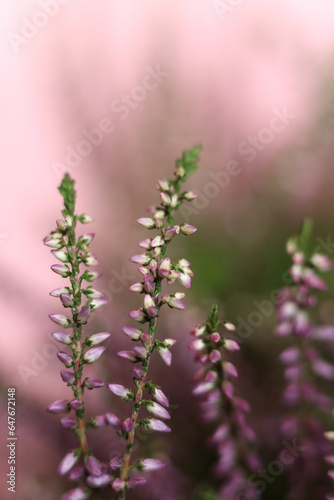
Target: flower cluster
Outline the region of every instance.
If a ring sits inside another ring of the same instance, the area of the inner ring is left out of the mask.
[[[322,425],[317,415],[318,410],[330,411],[333,404],[332,400],[318,389],[317,377],[329,380],[334,380],[334,366],[323,359],[314,341],[323,340],[329,340],[333,338],[334,328],[330,326],[316,327],[311,316],[317,302],[314,292],[326,290],[326,285],[322,277],[322,273],[331,270],[331,263],[327,257],[319,253],[308,252],[307,238],[302,235],[309,231],[307,222],[300,237],[289,239],[287,246],[287,251],[293,261],[290,270],[291,285],[282,289],[278,297],[278,325],[275,332],[278,336],[285,337],[290,340],[290,345],[284,349],[280,356],[280,360],[284,367],[284,374],[287,381],[287,385],[283,395],[284,404],[291,409],[288,415],[283,419],[282,430],[283,437],[287,439],[297,439],[300,446],[304,451],[291,467],[291,486],[288,499],[309,498],[310,488],[314,488],[312,498],[316,498],[318,489],[323,481],[323,475],[321,463],[329,447],[323,437]]]
[[[54,414],[67,414],[61,420],[62,427],[72,431],[77,435],[79,442],[78,448],[69,452],[60,463],[58,471],[62,475],[67,475],[71,481],[79,481],[81,485],[85,481],[88,487],[98,487],[112,481],[106,470],[96,473],[98,461],[92,454],[89,448],[86,435],[88,426],[97,426],[95,419],[85,420],[84,389],[90,390],[104,386],[102,379],[83,377],[83,371],[84,365],[94,363],[103,353],[106,347],[98,345],[110,337],[110,333],[104,332],[89,335],[82,339],[84,325],[86,325],[92,312],[107,303],[104,294],[95,289],[91,285],[85,286],[84,281],[89,283],[99,277],[100,273],[87,269],[82,272],[81,265],[88,267],[98,265],[96,258],[89,252],[89,246],[95,234],[89,233],[76,237],[76,227],[77,221],[85,224],[92,220],[88,215],[74,215],[75,201],[74,181],[66,174],[59,189],[64,199],[65,208],[62,213],[64,218],[57,221],[57,228],[48,235],[44,240],[45,245],[52,248],[52,253],[62,264],[51,265],[51,269],[63,278],[69,278],[70,284],[52,291],[49,295],[59,298],[63,307],[69,311],[69,315],[57,314],[51,314],[50,319],[64,330],[52,333],[53,338],[60,343],[69,347],[68,352],[58,351],[58,357],[64,368],[60,373],[62,380],[73,390],[73,399],[56,401],[47,408],[48,412]],[[80,500],[88,498],[90,494],[90,489],[81,486],[71,490],[63,496],[63,500]]]
[[[155,336],[160,309],[166,304],[173,309],[183,310],[185,306],[182,300],[185,294],[183,292],[163,293],[162,288],[164,284],[169,285],[177,281],[186,288],[190,289],[193,273],[190,268],[190,264],[185,258],[174,263],[167,255],[167,246],[176,235],[189,235],[195,232],[197,228],[185,223],[178,225],[174,223],[174,214],[183,203],[195,199],[196,195],[190,191],[181,191],[183,182],[197,169],[199,146],[190,151],[186,151],[177,163],[174,180],[160,180],[157,187],[160,193],[160,206],[149,207],[150,217],[140,218],[138,222],[151,231],[157,230],[158,233],[139,242],[139,247],[145,251],[130,258],[131,262],[139,265],[138,270],[142,277],[141,281],[131,286],[130,290],[142,295],[142,305],[130,313],[130,317],[143,326],[122,328],[124,333],[135,345],[132,350],[118,352],[120,357],[136,365],[132,370],[134,390],[115,383],[108,384],[109,391],[125,400],[133,403],[132,415],[122,423],[115,415],[110,416],[117,431],[126,441],[126,448],[123,460],[116,460],[119,468],[119,477],[113,481],[113,487],[118,493],[118,499],[124,499],[127,489],[144,483],[145,479],[141,477],[130,477],[130,471],[135,468],[140,471],[150,469],[156,470],[164,466],[162,462],[152,459],[141,460],[131,465],[131,459],[136,429],[141,427],[162,432],[169,432],[170,428],[164,421],[170,419],[168,399],[159,387],[147,379],[150,359],[154,351],[157,351],[165,363],[170,367],[172,360],[170,348],[176,343],[174,339],[157,340]],[[139,413],[142,408],[149,414],[144,418],[139,418]]]
[[[235,329],[233,324],[220,321],[218,315],[218,306],[213,306],[206,323],[198,326],[191,332],[195,339],[190,343],[189,348],[195,351],[195,360],[201,363],[201,367],[194,377],[196,384],[193,394],[201,398],[202,418],[207,422],[219,422],[211,441],[216,446],[219,459],[214,471],[223,482],[220,491],[221,497],[227,500],[251,500],[259,498],[257,491],[248,480],[250,474],[255,472],[260,467],[260,461],[252,446],[256,438],[253,430],[246,421],[246,414],[250,409],[248,403],[240,397],[235,395],[233,379],[238,376],[236,366],[226,359],[228,354],[239,349],[239,345],[232,339],[228,338]]]

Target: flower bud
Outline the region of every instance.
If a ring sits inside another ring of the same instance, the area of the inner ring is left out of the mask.
[[[80,488],[76,488],[69,491],[62,496],[62,500],[84,500],[88,499],[89,495],[89,493],[85,490],[83,488],[79,487]]]
[[[72,337],[64,332],[54,332],[53,334],[52,332],[52,337],[57,341],[64,344],[69,345],[72,343]]]
[[[146,424],[149,429],[158,431],[163,432],[170,432],[171,430],[165,423],[159,420],[152,418],[154,419],[150,419],[147,424]]]
[[[147,405],[147,410],[155,416],[160,417],[158,418],[169,419],[170,417],[170,415],[167,410],[157,403],[155,402],[148,404]]]
[[[59,260],[64,263],[69,262],[68,256],[67,252],[66,252],[62,250],[52,250],[51,253]]]
[[[58,264],[54,264],[56,265],[52,265],[51,268],[56,274],[58,274],[64,278],[68,277],[71,273],[71,272],[68,266],[66,265]]]
[[[89,306],[86,306],[82,308],[77,317],[77,319],[78,323],[83,324],[87,323],[87,321],[90,315],[91,310]]]
[[[96,378],[89,378],[85,380],[85,386],[90,390],[97,388],[103,387],[104,386],[104,382],[100,379]]]
[[[64,428],[73,430],[73,429],[77,427],[77,421],[69,417],[65,417],[60,420],[61,424]]]
[[[180,230],[182,234],[187,235],[188,235],[192,234],[197,231],[197,228],[191,225],[187,224],[183,224],[180,226]]]
[[[94,346],[106,340],[110,337],[111,337],[111,334],[107,332],[102,332],[91,335],[86,340],[89,345]]]
[[[71,322],[69,318],[63,315],[59,314],[53,314],[49,315],[49,318],[57,324],[64,327],[65,328],[67,328],[71,326]]]
[[[147,458],[142,461],[141,464],[142,465],[144,470],[149,471],[159,470],[167,465],[161,461],[157,459],[153,459]]]
[[[155,221],[153,219],[149,218],[141,218],[137,220],[138,223],[144,226],[149,229],[153,229],[155,226]]]
[[[71,372],[66,370],[62,370],[60,373],[62,380],[68,384],[73,384],[75,380],[74,374]]]
[[[68,400],[58,400],[54,402],[47,407],[46,411],[53,414],[64,413],[68,412],[70,409],[69,403]]]
[[[134,428],[134,424],[132,419],[130,418],[128,418],[123,422],[122,427],[123,431],[129,433],[127,432],[131,432]]]
[[[122,398],[128,398],[132,396],[130,389],[128,389],[122,385],[118,384],[108,384],[107,386],[110,391],[114,394]]]
[[[60,463],[58,469],[58,471],[60,475],[64,475],[68,473],[74,466],[77,462],[79,458],[79,454],[77,454],[73,451],[66,455]]]
[[[100,346],[98,347],[94,347],[86,352],[83,357],[83,359],[86,363],[90,364],[97,360],[103,353],[105,351],[106,347],[104,346]]]
[[[72,307],[73,303],[73,301],[71,297],[68,293],[61,293],[60,295],[60,299],[64,307]]]
[[[59,359],[62,363],[64,363],[67,368],[71,367],[73,363],[73,358],[68,354],[64,352],[61,351],[57,353],[57,355]]]
[[[91,311],[94,311],[107,304],[109,302],[105,299],[101,299],[103,298],[99,299],[93,299],[90,303]]]

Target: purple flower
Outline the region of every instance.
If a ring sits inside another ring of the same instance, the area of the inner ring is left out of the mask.
[[[122,427],[125,432],[131,432],[134,428],[134,424],[132,419],[130,418],[128,418],[123,422]]]
[[[54,332],[53,334],[52,332],[52,337],[57,341],[64,344],[69,345],[72,343],[72,337],[64,332]]]
[[[61,419],[61,423],[64,428],[69,429],[73,429],[77,427],[77,421],[69,417],[65,417]]]
[[[73,384],[74,380],[75,382],[75,377],[73,373],[69,371],[65,370],[63,370],[60,372],[62,380],[65,382],[69,384]]]
[[[166,396],[161,389],[158,388],[154,388],[153,396],[156,401],[164,406],[169,407],[169,402]]]
[[[98,488],[106,486],[111,483],[112,479],[112,478],[109,474],[105,474],[98,477],[94,476],[88,476],[87,479],[87,483],[90,487],[94,488]]]
[[[147,404],[147,410],[155,416],[165,419],[170,419],[170,415],[167,410],[155,402],[151,402],[150,404]]]
[[[91,308],[88,306],[86,306],[82,308],[77,317],[77,321],[82,324],[88,323],[87,322],[91,312]]]
[[[67,368],[71,367],[73,363],[73,358],[68,354],[64,352],[61,351],[57,353],[57,355],[59,359],[62,363],[64,363]]]
[[[110,333],[105,332],[101,332],[92,335],[87,338],[87,342],[89,342],[89,345],[94,346],[108,339],[111,335]]]
[[[89,493],[84,489],[80,487],[78,488],[72,489],[62,496],[62,500],[85,500],[89,497]]]
[[[69,267],[66,265],[58,264],[54,264],[56,265],[52,265],[51,268],[56,274],[58,274],[64,278],[68,277],[70,274],[71,273]]]
[[[58,471],[60,475],[64,475],[68,473],[76,464],[79,458],[79,454],[73,451],[69,453],[68,453],[59,464]]]
[[[71,322],[68,317],[65,316],[60,314],[53,314],[49,315],[50,319],[56,323],[57,324],[65,328],[67,328],[71,326]]]
[[[70,409],[69,403],[68,400],[58,400],[54,402],[47,407],[46,411],[53,414],[64,413],[69,411]]]
[[[96,457],[92,456],[88,456],[85,463],[86,469],[88,472],[90,474],[98,477],[102,475],[101,464],[99,460]]]
[[[87,378],[85,381],[85,385],[88,389],[92,390],[91,389],[99,388],[104,386],[104,382],[100,379],[96,378]]]
[[[141,464],[146,471],[153,471],[158,470],[165,467],[166,465],[165,463],[157,459],[151,459],[147,458],[149,459],[144,459],[141,463]]]
[[[124,398],[128,398],[130,394],[131,397],[131,391],[122,385],[118,384],[108,384],[107,386],[110,391],[114,394],[120,397]]]
[[[106,413],[106,419],[108,424],[113,426],[117,431],[120,431],[122,428],[122,423],[120,419],[115,415],[111,413],[107,412],[109,413]]]
[[[103,353],[105,351],[106,347],[105,346],[102,346],[98,347],[94,347],[86,352],[84,355],[83,360],[88,363],[90,364],[97,360]]]

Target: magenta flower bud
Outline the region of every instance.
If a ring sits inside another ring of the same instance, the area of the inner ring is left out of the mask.
[[[108,339],[111,335],[110,333],[106,332],[101,332],[92,335],[88,337],[87,341],[89,342],[89,345],[93,346],[98,344]]]
[[[65,383],[72,384],[75,380],[74,374],[71,372],[66,370],[62,370],[60,373],[61,377]]]
[[[60,420],[62,426],[67,429],[71,429],[71,430],[77,427],[77,421],[69,417],[65,417]]]
[[[58,400],[54,402],[47,407],[46,411],[53,414],[65,413],[69,411],[70,409],[69,403],[68,400]]]
[[[170,415],[167,410],[157,403],[155,402],[148,404],[147,405],[147,410],[155,416],[160,417],[158,418],[169,419],[170,417]]]
[[[133,369],[132,372],[134,378],[139,379],[143,376],[145,372],[141,369],[137,367]]]
[[[161,469],[165,467],[166,465],[165,463],[160,460],[147,458],[148,459],[144,459],[141,463],[145,471],[153,471]]]
[[[171,430],[165,423],[159,420],[155,419],[150,419],[147,424],[147,426],[149,429],[158,431],[163,432],[170,432]]]
[[[88,456],[85,463],[86,470],[93,476],[97,476],[97,477],[102,475],[101,467],[101,463],[100,462],[96,457],[92,456]]]
[[[209,371],[206,375],[205,377],[205,381],[211,383],[212,383],[216,381],[218,377],[217,373],[213,371]]]
[[[172,355],[169,349],[167,348],[159,348],[158,351],[159,355],[160,355],[167,366],[171,366],[172,360]]]
[[[87,321],[90,315],[91,310],[89,306],[86,306],[82,308],[77,317],[77,321],[81,324],[83,324],[87,323]]]
[[[153,307],[149,307],[147,310],[147,314],[152,318],[153,318],[157,317],[158,313],[158,308],[154,306]]]
[[[210,353],[209,358],[212,363],[215,363],[221,359],[221,355],[219,351],[218,350],[214,350]]]
[[[212,333],[210,337],[212,341],[216,343],[217,342],[219,342],[220,338],[220,334],[217,332],[213,332],[215,333]]]
[[[133,284],[129,288],[129,290],[135,292],[142,292],[144,288],[144,287],[143,283],[139,283],[141,282]]]
[[[144,308],[147,309],[155,306],[155,303],[152,297],[148,294],[146,294],[144,298]]]
[[[163,192],[161,192],[160,195],[161,204],[164,206],[168,206],[171,205],[171,197],[167,194]]]
[[[122,423],[120,419],[115,415],[111,413],[106,413],[106,419],[108,424],[111,425],[118,431],[122,430]]]
[[[112,479],[112,478],[109,474],[105,474],[98,477],[95,476],[91,476],[91,475],[87,477],[87,483],[90,487],[95,488],[100,488],[105,486],[111,483]]]
[[[52,265],[51,268],[56,274],[58,274],[63,277],[68,277],[71,273],[69,268],[67,265],[55,264],[56,265]]]
[[[187,224],[183,224],[180,226],[180,230],[184,235],[188,235],[192,234],[197,231],[197,228],[191,225]]]
[[[103,415],[99,415],[94,417],[93,420],[95,426],[99,428],[107,425],[107,421],[106,416],[104,413]]]
[[[159,180],[157,184],[157,189],[159,189],[161,191],[170,191],[171,188],[170,184],[168,180]]]
[[[102,355],[106,348],[105,346],[100,346],[98,347],[94,347],[86,352],[83,357],[83,359],[85,362],[90,364],[94,362]]]
[[[142,485],[146,484],[147,480],[143,477],[138,477],[140,476],[132,478],[128,481],[128,487],[131,489],[135,488]]]
[[[151,246],[151,240],[152,239],[149,238],[145,239],[139,242],[138,245],[139,246],[144,249],[149,250]]]
[[[122,385],[118,384],[108,384],[107,386],[110,391],[114,394],[122,398],[127,398],[130,396],[131,398],[131,391]]]
[[[192,201],[197,198],[198,195],[192,191],[188,191],[183,194],[183,198],[188,201]]]
[[[79,487],[79,488],[72,489],[62,496],[62,500],[85,500],[89,497],[89,493],[85,490],[83,488]]]
[[[224,364],[224,368],[225,374],[229,376],[230,377],[238,377],[238,373],[236,367],[231,363],[227,361],[225,361]]]
[[[68,479],[72,481],[76,481],[81,478],[84,474],[84,468],[81,466],[76,466],[69,472],[68,477]]]
[[[105,299],[93,299],[90,304],[91,310],[92,311],[94,311],[107,304],[109,302]]]
[[[86,266],[96,266],[98,265],[98,261],[91,253],[84,258],[84,262]]]
[[[83,405],[82,402],[78,399],[77,398],[70,401],[70,406],[73,410],[77,410],[81,408],[82,408]]]
[[[161,389],[155,388],[154,391],[153,396],[156,401],[166,407],[169,407],[169,402],[167,397],[163,392]]]
[[[141,331],[137,329],[129,327],[126,327],[122,328],[122,330],[125,334],[133,340],[139,340],[141,333]]]
[[[332,262],[325,256],[321,254],[314,254],[311,259],[312,264],[316,267],[321,271],[329,271],[332,267]]]
[[[87,288],[86,291],[86,295],[90,297],[88,298],[95,299],[103,299],[106,297],[105,294],[93,288]]]
[[[72,337],[64,332],[54,332],[53,334],[52,332],[52,337],[57,341],[64,344],[69,345],[72,343]]]
[[[81,236],[80,236],[79,240],[85,244],[85,245],[89,245],[91,243],[95,236],[95,233],[87,233]]]
[[[141,274],[145,276],[145,275],[150,274],[150,270],[146,267],[142,266],[139,266],[137,269]]]
[[[129,315],[131,318],[139,322],[141,322],[145,320],[146,318],[144,313],[142,309],[141,308],[137,308],[137,309],[130,312]]]
[[[183,286],[188,289],[191,289],[191,278],[188,274],[184,273],[180,273],[180,277],[179,275],[178,279]]]
[[[201,395],[211,391],[214,388],[214,384],[210,382],[204,382],[195,387],[196,388],[192,391],[195,396]]]
[[[120,491],[124,489],[126,485],[126,483],[120,478],[118,478],[113,481],[112,486],[115,491]]]
[[[100,379],[96,378],[87,378],[85,382],[85,386],[90,390],[97,388],[103,387],[104,386],[104,382]]]
[[[300,357],[300,350],[296,347],[291,347],[287,348],[280,354],[279,359],[280,359],[282,363],[287,364],[294,363],[298,361]]]
[[[109,463],[110,469],[113,471],[115,471],[121,468],[123,463],[121,459],[119,457],[115,457],[111,459]]]
[[[141,218],[137,219],[137,222],[145,227],[149,229],[153,229],[155,226],[155,221],[153,219],[149,218]]]
[[[123,431],[128,432],[126,433],[131,432],[134,428],[134,424],[131,418],[127,418],[123,423],[122,425]]]
[[[225,339],[224,342],[224,346],[227,350],[232,352],[235,351],[240,350],[240,345],[239,347],[238,343],[233,340],[229,339]]]
[[[147,265],[150,261],[151,259],[152,258],[145,254],[137,254],[139,255],[135,255],[130,258],[129,261],[135,263],[142,265]]]
[[[190,350],[201,351],[205,346],[205,342],[201,339],[196,339],[191,342],[188,347]]]
[[[143,346],[136,346],[135,348],[134,346],[134,351],[137,356],[142,359],[146,359],[147,355],[147,351],[145,347]]]
[[[180,300],[172,296],[168,302],[169,307],[174,308],[180,310],[184,310],[185,308],[185,307],[184,303]]]
[[[71,297],[68,293],[61,293],[60,295],[60,299],[64,307],[71,307],[73,305],[73,301]]]
[[[57,353],[57,355],[59,359],[62,363],[64,363],[67,368],[71,367],[73,363],[73,358],[68,354],[64,352],[61,351]]]
[[[226,395],[229,399],[232,399],[234,394],[234,388],[232,383],[228,381],[224,381],[223,384],[223,390]]]
[[[47,238],[49,239],[45,239],[43,243],[44,243],[44,245],[49,247],[52,248],[56,249],[60,249],[64,246],[61,240],[60,239],[52,238]]]
[[[60,463],[58,469],[58,471],[60,475],[64,475],[68,473],[76,464],[79,458],[79,454],[78,454],[73,451],[66,455]]]
[[[138,360],[138,358],[136,354],[132,351],[119,351],[117,354],[118,356],[131,362],[137,362]]]
[[[57,220],[56,222],[58,229],[62,231],[66,230],[69,226],[68,222],[65,220]]]
[[[151,294],[154,292],[155,288],[154,278],[152,274],[148,274],[143,277],[144,284],[143,282],[143,287],[147,293]]]
[[[59,296],[63,293],[67,293],[68,292],[68,288],[64,287],[60,288],[58,288],[50,292],[49,295],[53,297],[61,297]]]
[[[69,318],[64,315],[58,314],[53,314],[49,315],[49,317],[52,321],[61,326],[65,328],[67,328],[71,326],[71,322]]]

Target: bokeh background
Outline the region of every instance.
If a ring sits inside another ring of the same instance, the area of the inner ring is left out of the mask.
[[[61,381],[49,314],[62,311],[60,305],[47,294],[63,282],[49,270],[54,259],[41,240],[53,227],[62,207],[57,189],[64,171],[69,171],[77,183],[79,212],[89,213],[95,220],[89,228],[97,234],[92,250],[98,257],[103,276],[98,285],[109,297],[109,306],[95,315],[91,330],[112,332],[107,354],[96,369],[108,382],[129,383],[128,365],[114,355],[129,345],[120,328],[129,323],[128,312],[138,303],[127,287],[136,279],[136,269],[127,259],[137,251],[136,243],[147,235],[135,222],[158,197],[155,180],[169,176],[183,150],[199,143],[203,145],[200,169],[187,186],[201,194],[187,220],[199,228],[197,234],[174,245],[174,256],[189,258],[196,277],[186,300],[187,312],[170,311],[159,335],[177,337],[173,366],[169,369],[156,360],[152,364],[152,378],[163,386],[173,405],[173,435],[142,439],[143,452],[167,458],[168,468],[132,498],[176,500],[209,498],[200,493],[216,488],[210,471],[216,457],[205,441],[210,432],[199,419],[197,404],[191,395],[192,355],[187,349],[190,328],[204,320],[213,300],[221,306],[222,315],[241,326],[258,307],[255,303],[270,299],[272,292],[283,285],[282,277],[290,262],[285,254],[285,239],[298,231],[301,222],[307,215],[315,221],[315,238],[327,242],[333,233],[334,33],[334,3],[330,0],[248,0],[222,3],[211,0],[145,0],[53,1],[17,0],[1,3],[1,103],[0,290],[1,464],[1,497],[6,499],[6,391],[9,386],[17,387],[18,477],[16,499],[58,500],[68,484],[57,477],[56,466],[74,441],[60,426],[59,419],[44,412],[50,402],[67,396],[67,389]],[[239,391],[249,399],[253,409],[251,423],[259,433],[264,465],[274,459],[282,448],[278,425],[284,410],[279,400],[284,383],[277,357],[283,342],[273,336],[275,312],[271,309],[243,343],[237,363],[240,372]],[[119,404],[105,389],[89,394],[91,410],[102,412]],[[117,449],[112,430],[97,432],[96,450],[106,458]],[[263,499],[284,499],[286,473],[267,486]],[[333,277],[320,312],[322,322],[334,322]],[[81,142],[100,126],[106,132],[89,136],[100,144],[86,146]],[[233,175],[226,176],[234,161]],[[127,415],[126,406],[116,410]],[[334,252],[330,244],[324,251]]]

